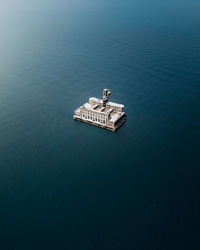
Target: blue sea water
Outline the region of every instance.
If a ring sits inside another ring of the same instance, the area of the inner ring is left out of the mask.
[[[0,250],[58,249],[73,250],[127,250],[131,249],[144,250],[200,249],[200,213],[199,182],[200,172],[199,165],[200,109],[200,2],[193,0],[174,1],[150,0],[113,0],[55,1],[46,0],[41,7],[39,2],[15,7],[0,12]],[[125,105],[127,123],[115,133],[74,121],[72,118],[74,109],[86,102],[90,96],[101,97],[103,87],[112,91],[111,100]]]

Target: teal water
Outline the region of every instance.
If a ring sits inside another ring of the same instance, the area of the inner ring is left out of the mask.
[[[200,218],[199,180],[200,172],[199,168],[200,78],[200,3],[194,0],[174,1],[143,0],[111,1],[88,0],[82,1],[60,1],[56,4],[52,1],[46,0],[40,8],[39,2],[9,10],[8,6],[0,15],[0,249],[5,250],[58,249],[76,250],[129,249],[143,250],[199,249],[199,226]],[[73,121],[73,111],[91,96],[101,97],[102,88],[109,88],[112,92],[111,100],[124,104],[127,117],[127,123],[115,133]]]

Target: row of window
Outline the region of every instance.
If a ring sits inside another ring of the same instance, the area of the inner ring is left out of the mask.
[[[83,114],[83,118],[87,119],[98,122],[103,123],[105,124],[105,120],[102,120],[102,119],[90,116],[87,116]]]
[[[92,114],[88,113],[90,114],[86,113],[83,113],[83,117],[84,115],[87,116],[91,116],[96,118],[105,119],[105,115],[96,114]]]
[[[104,115],[93,113],[88,113],[90,114],[86,113],[83,112],[83,115],[85,115],[95,116],[103,118],[106,116]]]

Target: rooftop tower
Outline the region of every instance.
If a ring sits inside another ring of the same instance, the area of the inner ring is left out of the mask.
[[[110,89],[104,89],[103,92],[103,106],[106,107],[106,104],[108,100],[108,98],[111,94],[112,93],[108,90]]]

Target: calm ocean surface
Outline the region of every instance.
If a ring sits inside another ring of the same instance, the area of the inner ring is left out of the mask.
[[[200,249],[200,180],[199,142],[200,133],[200,2],[196,0],[171,1],[145,0],[110,1],[90,0],[69,2],[59,1],[54,9],[52,0],[47,0],[41,8],[34,6],[24,9],[0,11],[0,250],[33,250],[37,249],[70,250],[173,250],[187,250]],[[111,100],[124,104],[127,115],[127,123],[115,133],[74,121],[72,118],[74,109],[86,102],[90,96],[101,97],[103,87],[112,91]]]

